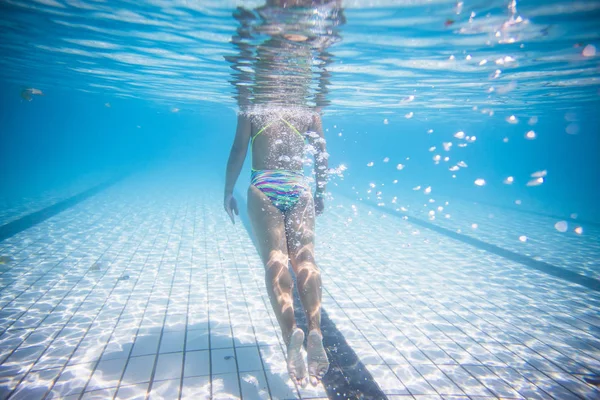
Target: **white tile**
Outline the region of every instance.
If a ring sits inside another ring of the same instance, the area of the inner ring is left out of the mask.
[[[53,396],[51,398],[58,398],[78,394],[82,392],[90,377],[95,366],[95,363],[86,363],[88,364],[69,365],[64,369],[59,378],[54,385],[51,392]]]
[[[160,353],[164,353],[179,352],[183,351],[185,336],[185,331],[180,330],[178,331],[174,331],[164,332],[161,340],[160,349]]]
[[[390,367],[406,388],[414,395],[433,395],[438,393],[435,390],[421,374],[411,365],[394,365]]]
[[[150,334],[139,334],[136,339],[134,345],[131,356],[137,356],[153,354],[157,353],[160,337],[160,332]]]
[[[181,377],[181,372],[183,360],[183,352],[178,353],[160,354],[158,360],[155,374],[154,379],[155,381],[173,379]]]
[[[141,384],[122,386],[118,389],[115,399],[118,400],[145,400],[149,383],[141,383]]]
[[[182,399],[199,400],[207,400],[211,399],[211,385],[209,376],[199,376],[197,377],[188,377],[184,378],[183,382],[183,386]]]
[[[240,372],[254,371],[264,369],[260,358],[258,349],[255,345],[251,347],[237,347],[236,350],[238,366]]]
[[[270,399],[267,383],[264,372],[265,371],[259,370],[258,371],[246,372],[240,372],[240,380],[242,391],[242,398],[249,400],[263,400]]]
[[[111,388],[113,389],[104,389],[86,392],[81,398],[81,400],[103,400],[111,398],[113,398],[116,392],[116,388]]]
[[[179,395],[181,379],[169,379],[171,380],[157,381],[152,382],[152,388],[149,394],[149,400],[168,400],[177,399]]]
[[[200,330],[191,330],[193,331],[188,331],[187,335],[186,344],[186,351],[201,350],[205,350],[209,349],[209,336],[208,331]]]
[[[233,326],[234,336],[234,340],[236,347],[249,346],[255,346],[256,342],[255,335],[252,326],[246,325],[242,326]]]
[[[11,399],[22,399],[27,400],[42,399],[49,390],[53,383],[60,373],[60,368],[51,369],[42,371],[31,372],[27,374],[22,382],[16,388],[14,392],[11,396]]]
[[[374,380],[386,396],[387,395],[403,395],[410,394],[408,390],[400,380],[388,366],[384,364],[380,365],[366,365],[367,370],[370,372]]]
[[[211,350],[211,356],[212,374],[223,374],[236,371],[236,363],[235,356],[233,348],[228,348],[224,349]]]
[[[240,393],[238,380],[237,373],[227,373],[225,374],[221,374],[213,375],[212,380],[213,395],[212,398],[215,399],[229,400],[232,399],[240,398]]]
[[[288,374],[284,364],[282,369],[279,370],[279,372],[275,372],[265,371],[265,375],[269,384],[269,387],[271,391],[271,396],[274,398],[286,399],[295,398],[299,398],[299,395],[297,391]]]
[[[229,348],[233,347],[233,341],[231,331],[229,327],[224,328],[211,329],[210,334],[210,345],[211,349],[216,349]]]
[[[116,387],[118,384],[125,366],[127,359],[122,358],[120,359],[108,360],[99,362],[91,378],[86,390],[91,391],[108,388]]]
[[[131,350],[133,346],[133,343],[122,343],[112,342],[107,345],[102,355],[102,360],[107,360],[121,358],[125,358],[129,357]]]
[[[473,366],[467,365],[463,367],[489,390],[495,395],[499,397],[503,397],[522,398],[522,396],[517,392],[506,382],[501,378],[496,375],[490,370],[483,366]]]
[[[150,381],[152,371],[154,367],[155,355],[149,355],[147,356],[131,357],[128,362],[121,382],[121,386],[131,385]]]
[[[184,373],[184,377],[188,377],[208,375],[210,374],[210,355],[208,350],[203,350],[201,351],[192,351],[186,352],[185,360]]]
[[[463,390],[466,395],[471,396],[494,396],[489,390],[463,368],[460,366],[440,365],[439,368],[458,386]]]

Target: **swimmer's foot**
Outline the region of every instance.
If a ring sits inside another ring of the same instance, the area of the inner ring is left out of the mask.
[[[307,371],[302,352],[303,351],[304,333],[299,327],[291,334],[290,341],[287,347],[287,367],[289,375],[293,382],[304,388],[308,382]]]
[[[329,362],[322,342],[323,338],[316,330],[312,330],[308,335],[307,344],[307,351],[308,371],[311,383],[314,387],[319,383],[328,370],[329,366]]]

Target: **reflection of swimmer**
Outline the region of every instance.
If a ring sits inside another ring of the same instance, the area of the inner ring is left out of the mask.
[[[33,95],[37,95],[42,96],[44,95],[42,91],[38,89],[32,88],[26,88],[28,89],[23,89],[21,92],[21,96],[24,100],[29,101],[31,101]]]
[[[265,269],[267,290],[287,348],[287,368],[293,383],[304,387],[309,381],[316,386],[330,368],[320,327],[322,290],[321,275],[315,262],[314,249],[314,235],[315,217],[323,212],[328,168],[326,146],[320,114],[328,75],[323,67],[331,59],[324,49],[339,38],[333,28],[342,23],[342,12],[338,1],[271,1],[254,12],[238,9],[235,15],[242,25],[232,42],[240,49],[240,56],[228,58],[237,74],[235,82],[240,109],[235,137],[228,162],[223,206],[233,222],[238,209],[233,190],[250,146],[252,153],[251,185],[248,190],[248,212]],[[297,327],[294,314],[292,290],[293,282],[288,265],[292,266],[297,278],[298,290],[308,322],[307,357],[308,371],[303,356],[304,331]],[[303,171],[306,150],[314,156],[316,188],[314,194]],[[257,46],[250,42],[261,35],[267,37]],[[313,65],[321,65],[321,69],[314,72]]]

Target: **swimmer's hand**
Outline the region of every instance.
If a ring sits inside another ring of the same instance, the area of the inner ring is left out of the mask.
[[[224,207],[232,222],[233,223],[235,224],[234,218],[234,213],[236,214],[235,215],[239,215],[238,206],[237,207],[237,202],[233,196],[232,194],[226,194],[224,198]]]
[[[320,215],[323,213],[324,209],[324,194],[319,192],[316,192],[314,196],[314,200],[315,212],[316,215]]]

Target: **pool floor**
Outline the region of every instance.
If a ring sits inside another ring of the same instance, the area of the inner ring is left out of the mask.
[[[94,195],[0,242],[0,399],[177,399],[323,399],[327,398],[402,399],[541,399],[600,398],[600,389],[585,382],[583,377],[600,372],[600,293],[417,224],[371,205],[337,195],[316,223],[316,259],[322,273],[325,344],[332,363],[329,374],[318,387],[296,388],[288,377],[285,364],[285,347],[265,288],[264,273],[246,223],[231,224],[222,208],[221,186],[170,178],[166,172],[135,173]],[[520,222],[495,211],[506,231]],[[560,236],[551,236],[543,245],[555,249],[562,244]],[[576,257],[587,257],[583,247]],[[542,216],[527,216],[532,223]]]

